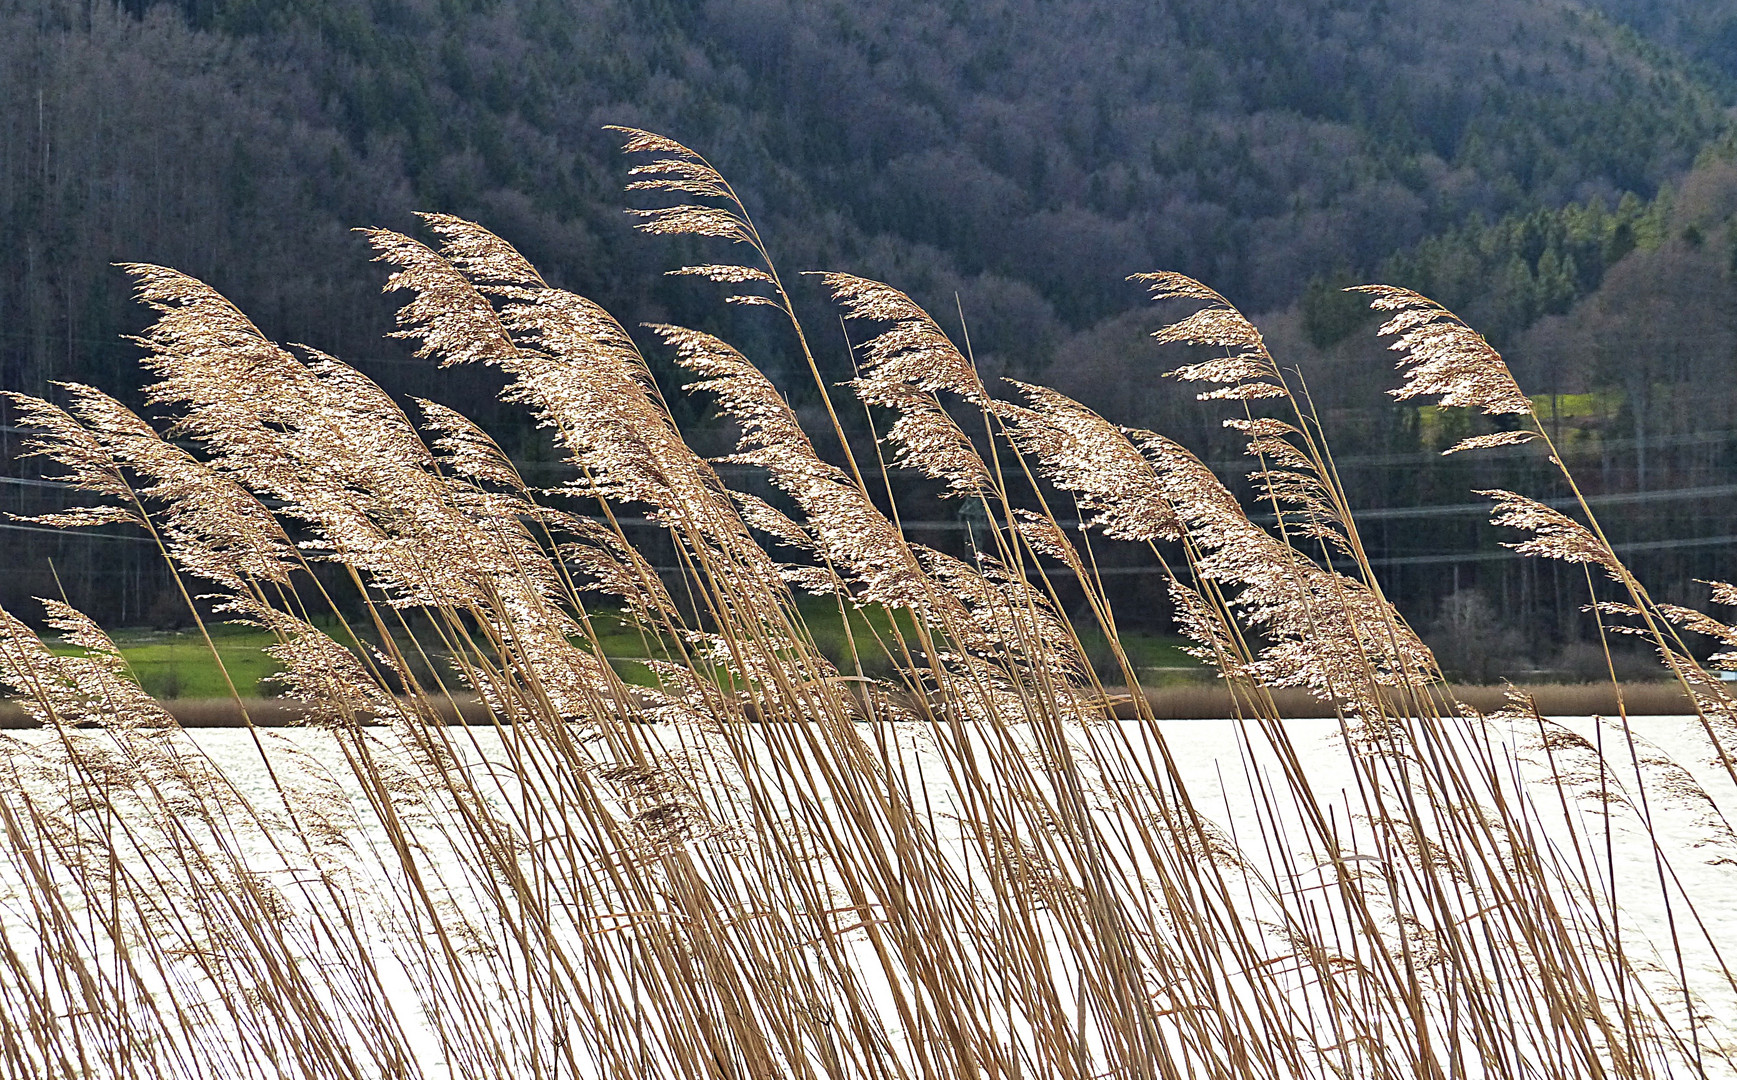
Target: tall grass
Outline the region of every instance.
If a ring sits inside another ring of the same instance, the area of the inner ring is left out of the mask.
[[[1731,1073],[1733,978],[1706,888],[1731,886],[1737,843],[1710,789],[1618,718],[1592,741],[1542,717],[1521,694],[1488,714],[1454,701],[1430,652],[1380,592],[1317,419],[1247,320],[1216,292],[1174,273],[1144,276],[1155,297],[1188,312],[1156,336],[1213,352],[1174,373],[1228,403],[1275,530],[1257,526],[1210,469],[1162,434],[1123,428],[1050,389],[1018,383],[999,397],[935,320],[891,286],[837,273],[824,278],[855,335],[853,395],[891,425],[858,457],[770,250],[732,187],[701,155],[659,135],[624,129],[645,231],[732,242],[742,261],[681,268],[785,323],[826,407],[825,452],[753,361],[712,335],[670,325],[649,328],[740,432],[733,461],[762,469],[782,506],[735,491],[684,440],[633,336],[597,305],[551,285],[509,244],[471,222],[427,214],[434,245],[379,229],[367,234],[403,295],[398,329],[430,363],[493,365],[579,474],[556,492],[534,490],[486,433],[451,408],[417,401],[418,422],[355,369],[310,348],[277,346],[211,287],[161,266],[127,267],[157,321],[140,339],[163,432],[92,387],[63,386],[64,405],[14,396],[35,447],[105,502],[53,517],[54,525],[129,524],[155,536],[189,598],[272,633],[281,680],[343,757],[339,776],[280,735],[253,731],[270,784],[248,796],[135,684],[99,627],[52,599],[46,619],[80,650],[60,656],[10,614],[0,624],[0,677],[42,726],[40,736],[11,738],[0,778],[6,893],[0,928],[0,1061],[16,1076],[1223,1077],[1682,1076]],[[1083,589],[1092,639],[1136,685],[1089,535],[1147,544],[1167,574],[1179,621],[1228,684],[1243,751],[1229,768],[1258,810],[1251,835],[1198,797],[1145,699],[1107,695],[1058,596]],[[1521,549],[1601,571],[1600,615],[1647,634],[1700,709],[1705,756],[1731,770],[1737,709],[1676,636],[1680,628],[1737,639],[1707,617],[1653,602],[1596,528],[1510,493],[1496,493],[1498,522],[1529,531]],[[1374,289],[1408,370],[1399,392],[1519,417],[1548,439],[1497,355],[1453,316],[1412,293]],[[888,475],[913,468],[983,508],[988,524],[968,561],[908,541]],[[644,633],[657,686],[628,686],[605,660],[586,605],[599,599]],[[798,593],[898,612],[894,619],[841,619],[846,648],[821,650],[800,614]],[[1328,758],[1279,716],[1274,696],[1298,687],[1330,707],[1339,749]],[[620,512],[653,518],[672,541],[681,574],[662,578],[622,532]]]

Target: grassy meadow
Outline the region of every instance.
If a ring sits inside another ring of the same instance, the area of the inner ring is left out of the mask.
[[[161,701],[190,700],[220,702],[234,698],[276,697],[279,687],[272,677],[280,665],[268,652],[277,640],[268,632],[247,626],[218,623],[203,630],[119,630],[110,636],[129,674],[151,698]],[[657,687],[657,675],[645,661],[668,656],[668,643],[616,612],[605,609],[588,613],[597,649],[627,684]],[[837,604],[806,596],[796,603],[817,649],[830,658],[848,656],[850,639],[889,635],[894,616],[883,608],[850,608],[842,615]],[[1118,641],[1146,685],[1194,683],[1210,676],[1210,669],[1186,652],[1187,640],[1143,631],[1120,633]],[[1114,655],[1103,634],[1086,629],[1078,634],[1087,655]],[[56,655],[89,656],[89,651],[51,637],[47,645]],[[400,634],[395,646],[401,653],[412,653],[411,634]],[[353,652],[361,649],[354,637],[347,641]],[[328,633],[339,628],[331,621]]]
[[[226,699],[237,693],[244,697],[267,697],[272,689],[269,678],[278,665],[265,651],[274,643],[269,634],[246,627],[213,626],[209,645],[205,635],[196,632],[154,631],[117,632],[113,639],[128,669],[147,694],[158,700],[191,699]],[[88,656],[87,650],[50,641],[51,652],[69,656]]]
[[[1380,588],[1315,414],[1254,325],[1208,286],[1173,273],[1142,274],[1178,369],[1246,440],[1257,502],[1245,507],[1189,449],[1026,382],[984,383],[966,346],[892,285],[837,273],[822,277],[851,335],[856,379],[830,387],[771,252],[729,181],[692,148],[622,128],[639,227],[723,259],[674,269],[763,314],[803,361],[819,396],[801,416],[751,359],[714,335],[667,324],[629,330],[475,222],[426,214],[426,238],[368,229],[406,338],[430,365],[487,364],[553,439],[579,479],[535,489],[477,423],[436,401],[400,402],[335,356],[271,341],[209,285],[159,265],[126,266],[155,322],[139,337],[157,424],[88,385],[12,401],[36,452],[99,500],[37,524],[131,526],[157,540],[198,613],[193,635],[118,641],[64,602],[0,616],[0,680],[35,726],[0,738],[0,1075],[38,1077],[1176,1078],[1705,1077],[1737,1074],[1737,927],[1725,909],[1737,883],[1737,700],[1695,657],[1737,633],[1706,614],[1655,600],[1612,550],[1586,502],[1569,515],[1513,491],[1481,491],[1518,551],[1583,573],[1601,633],[1643,641],[1687,712],[1668,723],[1636,719],[1613,675],[1608,716],[1552,720],[1526,692],[1463,699]],[[1364,287],[1399,357],[1399,399],[1470,410],[1477,422],[1449,453],[1517,445],[1559,462],[1534,402],[1475,330],[1420,294]],[[1092,544],[1142,544],[1166,578],[1187,658],[1214,671],[1227,718],[1209,726],[1164,719],[1137,687],[1146,668],[1179,668],[1177,642],[1121,632]],[[887,475],[914,469],[988,522],[964,557],[907,538]],[[246,717],[263,687],[298,703],[303,730],[189,733],[163,698],[230,694]],[[700,394],[735,426],[730,464],[754,467],[770,498],[735,489],[683,439],[665,395]],[[680,573],[659,573],[618,523],[631,514],[662,526]],[[660,385],[640,343],[670,353],[691,381]],[[878,437],[854,442],[838,415],[867,408]]]

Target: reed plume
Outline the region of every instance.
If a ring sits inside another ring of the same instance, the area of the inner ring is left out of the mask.
[[[1407,382],[1391,393],[1402,400],[1428,395],[1439,396],[1439,405],[1475,407],[1485,414],[1524,416],[1530,428],[1497,431],[1464,439],[1446,452],[1520,444],[1539,439],[1571,493],[1586,525],[1524,496],[1498,489],[1480,492],[1496,500],[1493,523],[1531,530],[1533,538],[1511,546],[1524,554],[1598,566],[1622,588],[1627,601],[1610,610],[1634,618],[1668,669],[1693,701],[1714,754],[1734,784],[1737,780],[1732,703],[1692,655],[1672,625],[1680,620],[1655,601],[1616,553],[1528,397],[1521,391],[1503,359],[1483,338],[1440,305],[1412,291],[1388,286],[1361,286],[1354,289],[1372,296],[1372,307],[1396,313],[1378,332],[1398,335],[1390,347],[1404,354],[1399,367],[1410,370]],[[1598,596],[1591,596],[1593,607],[1603,606]]]

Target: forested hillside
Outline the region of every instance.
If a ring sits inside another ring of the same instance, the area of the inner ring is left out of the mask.
[[[277,334],[348,352],[373,349],[380,323],[351,225],[404,223],[413,208],[486,218],[573,286],[630,315],[691,303],[692,290],[650,282],[678,253],[628,238],[621,214],[621,167],[600,124],[624,121],[670,132],[708,151],[746,192],[791,267],[838,266],[898,278],[929,300],[961,293],[988,349],[1030,364],[1064,335],[1137,303],[1121,276],[1161,265],[1203,278],[1256,312],[1285,304],[1319,273],[1375,270],[1387,255],[1468,220],[1592,198],[1651,197],[1724,123],[1719,97],[1668,53],[1566,2],[1137,3],[1126,0],[920,5],[717,0],[710,3],[376,0],[108,5],[9,0],[0,29],[4,164],[0,199],[7,382],[16,385],[85,369],[130,319],[111,260],[166,261],[213,279]]]
[[[1546,317],[1563,318],[1635,252],[1681,267],[1688,254],[1717,274],[1718,304],[1729,304],[1725,218],[1705,215],[1691,244],[1670,199],[1693,161],[1727,137],[1735,67],[1718,45],[1737,3],[1396,0],[1056,0],[937,4],[634,0],[0,1],[0,382],[29,392],[70,377],[125,391],[139,382],[124,334],[142,324],[113,261],[154,261],[185,269],[225,291],[271,335],[347,357],[398,391],[470,398],[462,375],[437,378],[383,341],[390,313],[353,225],[412,227],[415,209],[477,218],[519,245],[558,282],[599,300],[628,323],[665,318],[718,330],[781,373],[788,344],[756,312],[722,308],[709,285],[659,276],[698,248],[634,235],[623,212],[625,169],[605,122],[663,130],[705,151],[741,189],[786,269],[840,268],[893,281],[939,312],[964,311],[986,370],[1039,373],[1086,387],[1119,421],[1192,425],[1223,445],[1215,420],[1171,385],[1154,390],[1140,294],[1123,276],[1160,267],[1202,278],[1253,313],[1271,312],[1346,423],[1346,453],[1422,453],[1421,420],[1382,399],[1366,320],[1334,290],[1377,275],[1439,293],[1505,345]],[[496,417],[515,453],[535,458],[541,446],[517,418]],[[1370,482],[1378,506],[1433,499],[1388,479]],[[1550,370],[1561,386],[1612,382],[1575,362]],[[842,348],[829,348],[833,376],[848,375]],[[810,295],[816,327],[831,325],[826,307]]]
[[[1613,20],[1644,37],[1681,53],[1701,66],[1701,76],[1715,81],[1737,79],[1737,14],[1729,5],[1698,0],[1590,0],[1589,5]]]

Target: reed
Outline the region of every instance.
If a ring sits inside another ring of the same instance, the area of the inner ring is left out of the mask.
[[[104,502],[48,521],[63,526],[123,523],[151,533],[187,594],[270,632],[294,710],[339,757],[337,771],[269,728],[285,706],[234,697],[269,781],[252,792],[210,762],[179,716],[143,695],[101,629],[58,601],[46,616],[81,652],[57,656],[12,615],[0,620],[0,678],[37,730],[3,737],[0,1061],[13,1076],[1227,1077],[1696,1076],[1731,1073],[1737,994],[1714,890],[1731,888],[1737,838],[1726,821],[1737,708],[1677,635],[1737,631],[1650,598],[1596,527],[1510,493],[1495,493],[1497,523],[1527,530],[1523,552],[1586,564],[1600,614],[1649,636],[1699,719],[1697,760],[1677,759],[1641,737],[1613,680],[1614,720],[1581,734],[1517,691],[1497,701],[1453,689],[1373,575],[1318,420],[1247,319],[1212,289],[1173,273],[1142,276],[1156,298],[1189,310],[1156,337],[1214,353],[1173,373],[1231,409],[1272,528],[1263,528],[1190,451],[1157,433],[1126,429],[1043,386],[991,389],[937,321],[892,286],[836,273],[823,278],[853,332],[857,403],[889,421],[871,459],[858,459],[771,251],[728,180],[689,147],[623,128],[644,231],[732,243],[742,260],[681,268],[784,324],[813,376],[831,428],[817,442],[754,362],[715,336],[671,325],[648,328],[740,431],[732,461],[762,469],[782,505],[737,492],[686,443],[633,336],[597,305],[548,283],[508,242],[460,218],[426,215],[431,243],[379,229],[366,234],[404,295],[398,330],[431,363],[493,365],[580,477],[552,493],[531,488],[487,434],[453,409],[418,401],[418,418],[338,358],[274,343],[208,285],[160,266],[127,267],[156,320],[140,339],[163,432],[92,387],[64,386],[64,405],[14,396],[34,447]],[[1238,821],[1186,766],[1161,699],[1105,687],[1057,599],[1077,587],[1126,684],[1136,684],[1088,539],[1148,544],[1237,732],[1236,755],[1219,764],[1257,812]],[[1496,353],[1447,311],[1403,290],[1372,289],[1408,374],[1399,392],[1525,419],[1537,430],[1468,439],[1459,449],[1548,437]],[[909,541],[887,476],[915,469],[985,512],[971,560]],[[604,659],[592,618],[599,595],[645,636],[657,686],[628,686]],[[803,621],[798,593],[897,612],[882,622],[844,618],[845,660],[828,659]],[[678,555],[680,578],[662,579],[621,530],[622,513],[661,524]],[[1305,698],[1326,721],[1307,735],[1290,720]]]

